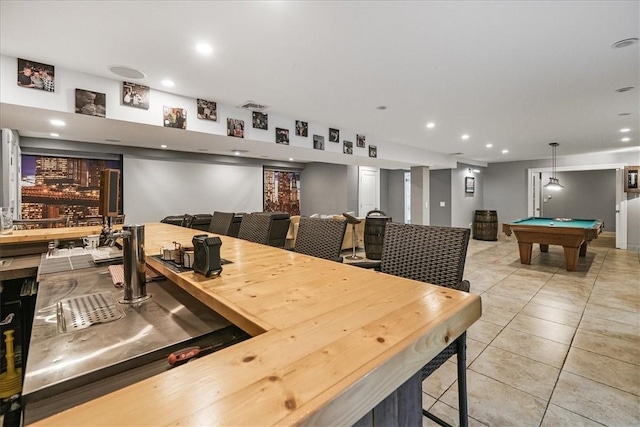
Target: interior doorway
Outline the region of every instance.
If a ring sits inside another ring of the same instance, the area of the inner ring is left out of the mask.
[[[627,208],[622,185],[622,176],[625,164],[606,164],[604,165],[593,165],[577,166],[557,167],[556,171],[578,171],[601,170],[616,170],[616,182],[615,189],[611,189],[615,192],[615,247],[619,249],[627,249]],[[544,183],[540,179],[542,173],[552,173],[551,167],[547,168],[533,168],[528,170],[528,205],[527,212],[532,216],[537,217],[542,215],[541,206],[543,195],[542,191]]]
[[[358,215],[361,218],[365,217],[368,212],[379,209],[380,203],[380,172],[378,168],[364,167],[360,166],[359,169],[358,204],[359,208]]]

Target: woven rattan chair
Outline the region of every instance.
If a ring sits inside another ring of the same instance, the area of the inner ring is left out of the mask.
[[[469,282],[462,279],[470,233],[469,229],[461,228],[441,227],[388,223],[386,227],[381,259],[380,271],[385,273],[468,292],[470,287]],[[457,354],[459,412],[460,426],[468,426],[467,388],[466,383],[466,331],[421,369],[422,381],[454,355]],[[423,409],[423,414],[440,425],[448,426],[447,423]]]
[[[235,213],[222,212],[214,211],[213,216],[210,223],[208,231],[212,233],[224,235],[229,235],[229,231],[233,220],[235,215]]]
[[[187,215],[171,215],[173,216],[168,216],[162,219],[160,222],[163,223],[180,226],[185,226],[186,222],[188,222]]]
[[[294,251],[316,257],[342,262],[342,258],[340,254],[347,223],[345,220],[301,217],[300,220]]]
[[[243,215],[238,234],[238,238],[267,245],[269,241],[269,235],[271,220],[271,216],[258,213],[252,213]]]

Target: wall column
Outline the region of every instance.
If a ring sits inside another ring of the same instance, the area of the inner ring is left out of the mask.
[[[430,199],[430,193],[429,195],[430,185],[429,180],[430,171],[429,167],[424,167],[420,166],[411,168],[411,224],[430,225],[430,217],[429,213],[430,207],[428,204]]]

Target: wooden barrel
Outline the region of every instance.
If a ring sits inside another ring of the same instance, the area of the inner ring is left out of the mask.
[[[473,226],[473,239],[489,241],[496,241],[498,233],[498,224],[497,211],[493,210],[476,210],[475,212]]]
[[[386,225],[386,223],[391,222],[392,218],[388,216],[382,211],[374,210],[367,213],[365,221],[364,238],[365,251],[367,259],[377,260],[381,259],[384,236]]]

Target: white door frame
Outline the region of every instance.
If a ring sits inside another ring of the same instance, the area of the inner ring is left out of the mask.
[[[376,177],[375,181],[375,209],[380,209],[380,169],[372,167],[359,166],[358,169],[358,216],[361,218],[365,217],[368,212],[366,208],[363,208],[362,202],[361,202],[364,198],[362,192],[363,192],[362,179],[363,172],[374,172]]]
[[[556,171],[576,171],[599,170],[610,170],[612,169],[616,171],[616,187],[615,191],[616,207],[616,248],[621,249],[627,249],[627,206],[622,184],[622,174],[626,164],[604,164],[602,165],[586,165],[557,167]],[[551,166],[543,168],[532,168],[528,169],[528,180],[527,184],[528,192],[528,202],[527,213],[535,212],[536,207],[540,209],[540,199],[542,183],[538,183],[538,189],[537,196],[534,200],[533,186],[534,188],[534,175],[544,172],[552,172]]]

